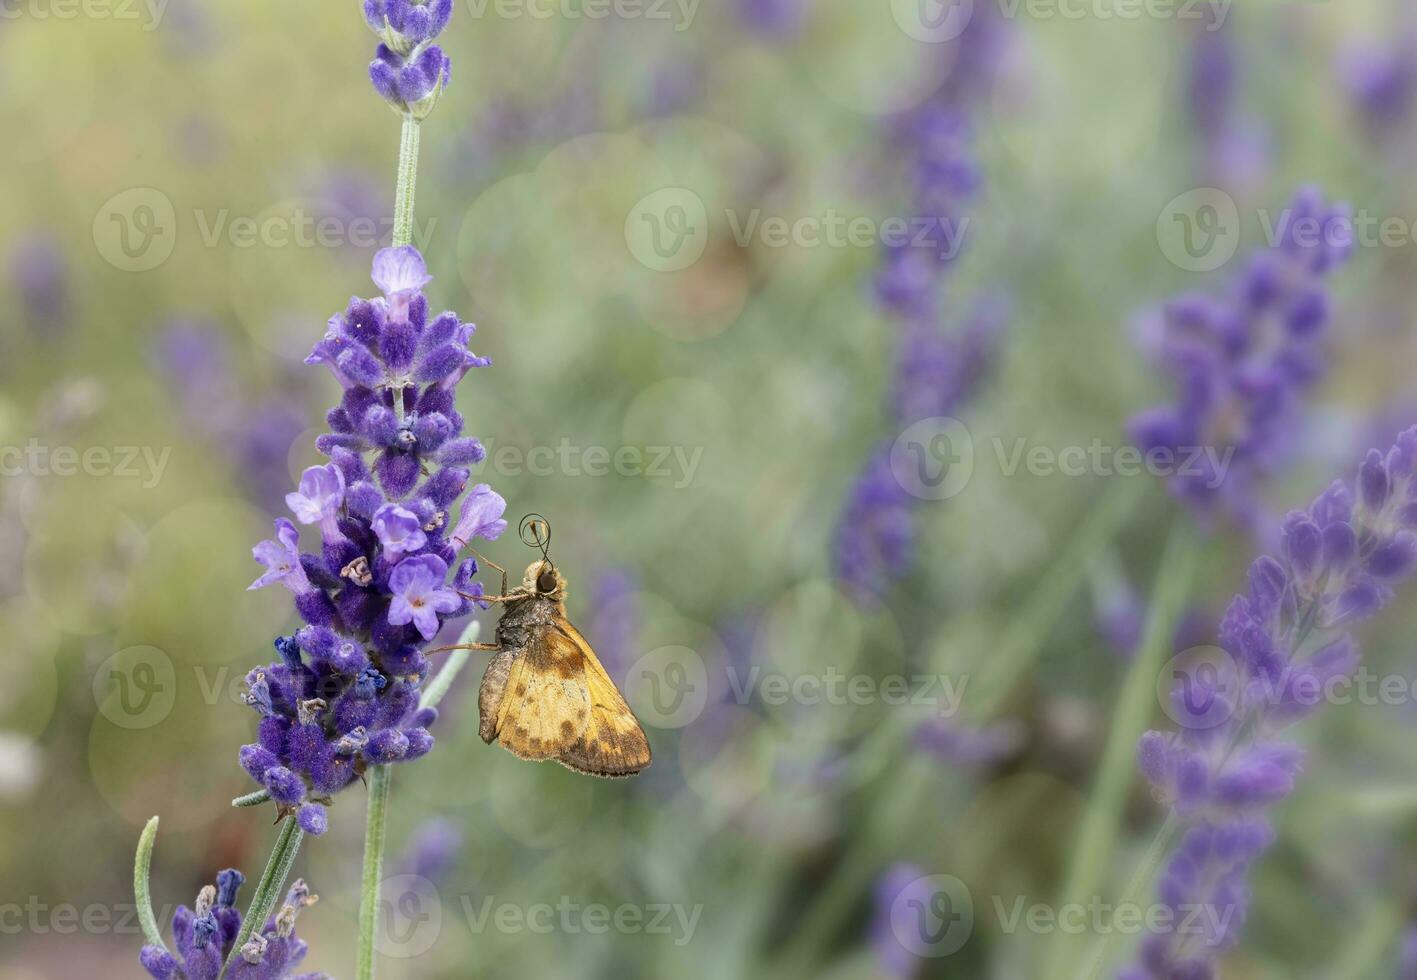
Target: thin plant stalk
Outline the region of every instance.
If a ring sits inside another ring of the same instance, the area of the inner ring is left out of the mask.
[[[360,930],[357,957],[357,980],[372,980],[375,973],[375,937],[378,925],[382,871],[387,838],[387,818],[391,780],[390,765],[382,764],[370,768],[368,776],[368,795],[359,922]],[[396,247],[411,245],[417,178],[420,123],[410,114],[405,114],[402,124],[397,177],[392,244]],[[396,392],[393,400],[396,414],[403,419],[403,392]]]
[[[1136,769],[1135,748],[1152,715],[1158,675],[1171,648],[1175,631],[1194,581],[1199,550],[1197,536],[1189,522],[1179,520],[1164,552],[1141,644],[1126,676],[1111,724],[1089,804],[1070,854],[1071,860],[1058,906],[1087,905],[1106,880],[1108,866]],[[1058,942],[1066,947],[1050,956],[1049,975],[1061,980],[1069,976],[1077,959],[1075,939],[1060,932]]]
[[[305,834],[293,814],[285,817],[270,857],[256,888],[229,956],[223,968],[223,973],[229,970],[235,959],[241,955],[241,949],[257,929],[262,928],[274,908],[288,877]]]

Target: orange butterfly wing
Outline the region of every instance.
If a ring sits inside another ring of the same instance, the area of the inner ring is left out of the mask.
[[[524,651],[499,651],[487,668],[480,693],[481,737],[487,742],[497,741],[518,757],[531,760],[553,759],[572,769],[600,776],[630,776],[647,767],[652,759],[648,742],[637,720],[587,642],[572,625],[564,622],[539,628]]]

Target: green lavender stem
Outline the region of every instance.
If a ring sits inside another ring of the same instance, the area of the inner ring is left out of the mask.
[[[370,769],[362,879],[362,893],[359,918],[360,932],[356,974],[357,980],[372,980],[375,972],[374,939],[378,925],[383,858],[387,840],[387,817],[392,772],[388,763]]]
[[[420,124],[412,115],[405,115],[402,126],[400,145],[392,243],[396,247],[412,244],[412,239],[419,146]]]
[[[1063,906],[1072,904],[1087,905],[1103,883],[1135,771],[1135,747],[1150,718],[1157,687],[1157,676],[1172,645],[1175,629],[1192,586],[1199,550],[1196,536],[1187,521],[1178,523],[1165,550],[1143,635],[1143,641],[1126,677],[1112,722],[1090,802],[1071,852],[1071,862],[1060,897]],[[1054,949],[1049,973],[1060,980],[1071,974],[1075,955],[1061,955]],[[1073,938],[1060,933],[1058,943],[1071,944]]]
[[[263,928],[275,905],[288,877],[304,835],[292,813],[281,820],[281,828],[267,865],[259,881],[230,954],[223,968],[223,973],[229,970],[235,959],[241,955],[241,949],[257,929]]]
[[[383,764],[369,770],[366,823],[359,922],[360,930],[357,958],[357,980],[372,980],[375,972],[374,940],[378,924],[382,870],[387,837],[387,821],[391,776],[389,765]],[[420,124],[412,115],[405,115],[402,123],[392,239],[394,248],[411,244],[417,180]],[[394,399],[396,412],[402,420],[403,400],[399,392]]]
[[[1116,908],[1132,907],[1137,904],[1142,894],[1152,888],[1155,874],[1165,856],[1170,849],[1180,829],[1179,821],[1173,812],[1158,830],[1117,903]],[[1104,931],[1097,941],[1084,971],[1079,973],[1078,980],[1100,980],[1118,934],[1118,929],[1111,928]]]
[[[141,834],[136,853],[134,871],[134,890],[137,913],[141,928],[148,943],[167,951],[152,909],[150,890],[150,870],[152,854],[159,822],[158,815],[149,820]]]

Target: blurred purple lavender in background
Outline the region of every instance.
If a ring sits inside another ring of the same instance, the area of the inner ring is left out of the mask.
[[[1324,706],[1358,667],[1359,653],[1350,628],[1381,610],[1417,568],[1417,426],[1405,431],[1387,454],[1371,450],[1352,487],[1338,480],[1306,510],[1291,512],[1284,522],[1280,560],[1263,555],[1250,567],[1248,592],[1235,597],[1220,626],[1221,657],[1178,672],[1169,712],[1180,728],[1175,733],[1146,732],[1137,749],[1140,769],[1183,826],[1182,839],[1159,884],[1160,901],[1175,913],[1172,928],[1147,937],[1138,964],[1120,975],[1126,980],[1216,977],[1215,957],[1238,940],[1250,895],[1246,880],[1249,864],[1274,841],[1265,811],[1292,793],[1303,762],[1301,748],[1281,738],[1282,730]],[[1213,911],[1188,929],[1180,926],[1186,907]]]
[[[941,284],[961,252],[968,228],[967,204],[978,196],[984,181],[973,151],[969,101],[985,94],[1002,57],[1004,36],[988,6],[977,11],[950,51],[954,63],[941,87],[921,105],[889,122],[892,138],[908,170],[912,219],[932,221],[935,239],[954,235],[953,248],[938,240],[887,245],[874,281],[874,297],[884,313],[899,324],[900,334],[891,399],[893,423],[901,428],[926,418],[950,416],[972,396],[992,365],[1006,318],[1006,306],[993,296],[977,304],[965,322],[947,330],[940,302]],[[914,545],[914,505],[918,502],[891,470],[891,439],[874,446],[848,492],[833,544],[833,574],[863,602],[879,598],[892,580],[903,577],[912,566]]]
[[[9,260],[10,281],[19,296],[26,325],[37,335],[50,334],[66,326],[70,315],[70,273],[68,261],[59,242],[50,233],[33,232],[24,236],[11,249]]]
[[[799,33],[806,15],[810,0],[737,0],[740,21],[752,32],[770,40],[787,41],[794,39]]]
[[[1396,980],[1417,980],[1417,928],[1409,930],[1404,938],[1401,952]]]
[[[253,500],[272,510],[279,506],[291,484],[289,455],[291,446],[306,426],[306,412],[294,398],[281,391],[248,400],[238,382],[228,347],[216,324],[177,319],[161,330],[153,353],[160,371],[169,380],[184,417],[201,435],[231,454],[235,474]]]
[[[897,910],[913,899],[927,905],[935,895],[923,869],[913,864],[902,862],[893,865],[878,878],[874,889],[873,910],[868,932],[870,944],[881,974],[891,980],[908,980],[920,971],[922,960],[902,943],[896,934]]]
[[[972,399],[992,368],[1008,317],[1008,306],[1000,297],[990,296],[978,303],[957,331],[947,334],[924,323],[905,324],[897,360],[893,391],[895,417],[902,426],[929,417],[949,416],[956,408]]]
[[[1167,303],[1147,321],[1156,336],[1156,358],[1177,384],[1178,402],[1142,412],[1129,422],[1130,437],[1157,467],[1167,471],[1167,488],[1206,524],[1222,514],[1258,532],[1263,517],[1260,487],[1291,454],[1303,411],[1303,397],[1326,372],[1325,340],[1332,302],[1326,278],[1351,255],[1354,231],[1345,206],[1327,206],[1317,188],[1304,188],[1274,222],[1276,242],[1252,258],[1243,273],[1222,298],[1189,293]]]
[[[393,865],[402,874],[414,875],[435,883],[439,882],[455,867],[464,842],[464,835],[456,823],[447,819],[433,819],[425,822],[416,829],[402,855]]]
[[[1270,169],[1270,149],[1265,127],[1258,119],[1244,113],[1240,107],[1240,70],[1235,41],[1230,26],[1214,28],[1207,25],[1197,30],[1190,51],[1187,100],[1192,123],[1200,142],[1199,179],[1243,198],[1252,197],[1263,185]]]
[[[1337,72],[1340,84],[1348,98],[1361,115],[1367,132],[1376,141],[1384,141],[1408,120],[1412,109],[1414,92],[1417,88],[1417,43],[1411,38],[1401,38],[1395,41],[1364,40],[1350,43],[1341,50],[1338,59]]]
[[[593,580],[589,606],[592,611],[587,635],[607,672],[619,683],[623,683],[637,653],[637,647],[642,615],[641,605],[638,598],[638,582],[628,568],[612,567],[601,570]]]
[[[922,723],[914,732],[914,745],[953,767],[977,771],[988,769],[1003,763],[1023,749],[1027,734],[1022,724],[1013,719],[984,726],[971,726],[950,718],[941,718]]]
[[[893,471],[890,458],[891,446],[887,442],[872,453],[864,469],[851,486],[845,509],[839,523],[834,544],[834,572],[839,582],[850,588],[858,599],[868,601],[879,598],[889,581],[903,577],[911,568],[914,552],[914,530],[913,511],[916,500],[904,487]]]

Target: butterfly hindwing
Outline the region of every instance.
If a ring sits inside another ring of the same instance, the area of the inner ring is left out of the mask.
[[[558,625],[559,631],[581,651],[585,666],[585,677],[591,705],[589,724],[559,760],[568,767],[592,774],[612,777],[633,775],[651,764],[651,752],[645,733],[618,689],[601,664],[588,643],[573,626],[566,622]]]

